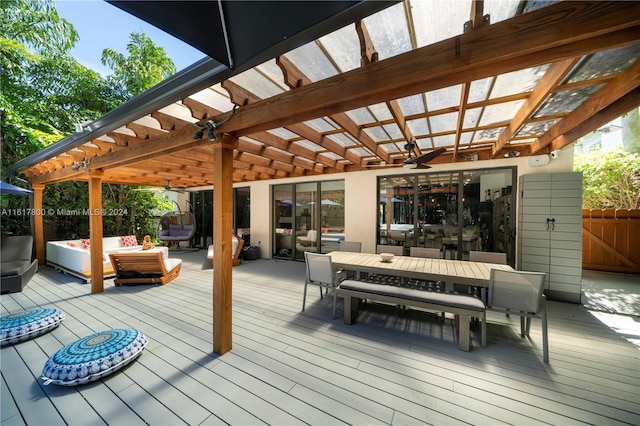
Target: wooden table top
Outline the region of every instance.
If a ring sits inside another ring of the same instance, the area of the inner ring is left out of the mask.
[[[514,270],[510,265],[444,259],[424,258],[405,256],[396,256],[388,263],[382,262],[379,254],[334,251],[328,254],[332,257],[332,263],[335,268],[361,272],[375,273],[424,280],[438,281],[484,287],[488,287],[491,269]]]

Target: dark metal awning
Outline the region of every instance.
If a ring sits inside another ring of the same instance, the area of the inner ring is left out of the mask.
[[[256,65],[303,44],[390,6],[399,1],[340,1],[225,1],[221,0],[205,1],[150,1],[106,0],[111,4],[161,29],[204,53],[213,59],[233,69],[249,64]]]

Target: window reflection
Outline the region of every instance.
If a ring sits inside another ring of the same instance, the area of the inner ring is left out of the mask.
[[[388,176],[379,178],[379,203],[378,216],[380,244],[403,245],[407,254],[411,246],[439,248],[443,257],[457,259],[469,259],[469,251],[492,251],[506,253],[510,264],[514,264],[515,244],[515,228],[514,203],[515,168],[501,168],[497,169]]]

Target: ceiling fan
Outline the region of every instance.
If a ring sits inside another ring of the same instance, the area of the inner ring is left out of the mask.
[[[175,188],[171,186],[171,178],[166,178],[167,183],[164,188],[164,189],[168,191],[172,191],[180,193],[183,193],[187,190],[184,188]]]
[[[378,166],[383,167],[402,166],[403,168],[412,169],[418,168],[421,169],[426,169],[432,167],[426,164],[437,157],[446,152],[446,148],[442,147],[435,149],[432,151],[414,158],[412,157],[412,153],[416,146],[413,140],[404,145],[404,149],[408,151],[408,158],[402,163],[392,164],[370,165],[375,167]]]

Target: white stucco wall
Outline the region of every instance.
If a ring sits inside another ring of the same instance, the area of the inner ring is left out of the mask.
[[[345,240],[361,241],[363,251],[375,253],[376,237],[376,222],[378,199],[376,192],[377,176],[384,175],[424,172],[424,170],[407,171],[401,168],[395,169],[384,169],[299,178],[252,182],[248,184],[235,184],[236,187],[251,187],[251,240],[254,245],[261,241],[261,257],[270,259],[272,252],[271,230],[272,226],[272,185],[316,181],[345,179]],[[549,157],[548,164],[541,166],[533,166],[529,164],[529,157],[505,158],[475,162],[467,161],[455,163],[434,165],[428,172],[436,172],[517,166],[517,175],[537,173],[555,173],[573,171],[573,151],[571,146],[558,152],[556,158]]]

